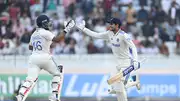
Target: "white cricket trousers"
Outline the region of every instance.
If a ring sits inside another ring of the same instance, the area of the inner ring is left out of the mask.
[[[60,75],[60,71],[58,69],[57,65],[53,59],[51,55],[47,54],[32,54],[29,58],[29,64],[27,76],[28,79],[32,79],[33,80],[37,78],[39,74],[39,72],[43,69],[48,72],[52,75]]]
[[[116,82],[111,85],[113,90],[117,91],[116,92],[116,96],[118,101],[128,101],[127,96],[127,94],[124,83],[125,78],[122,79],[118,81],[120,82]],[[115,75],[121,71],[125,69],[131,65],[131,60],[129,59],[124,59],[122,60],[118,60],[118,65],[114,68],[112,69],[111,73],[111,77]]]
[[[48,72],[53,76],[52,83],[52,95],[57,97],[56,98],[56,99],[60,100],[60,93],[62,85],[62,76],[60,72],[60,68],[59,70],[58,67],[54,61],[51,55],[47,54],[32,54],[29,58],[29,65],[26,79],[24,83],[22,85],[19,91],[18,97],[19,95],[20,97],[21,95],[22,101],[24,101],[34,86],[36,82],[40,71],[43,69]]]

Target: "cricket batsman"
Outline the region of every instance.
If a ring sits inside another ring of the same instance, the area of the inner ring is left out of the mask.
[[[110,23],[109,29],[105,32],[99,33],[92,31],[85,27],[85,21],[80,22],[76,23],[76,27],[83,32],[92,37],[97,38],[108,40],[111,44],[112,51],[114,56],[116,57],[117,61],[117,65],[115,69],[116,70],[112,72],[111,75],[112,76],[130,66],[133,65],[135,69],[136,70],[140,68],[140,65],[138,61],[138,57],[136,48],[129,35],[122,30],[120,29],[121,25],[121,21],[117,18],[113,18],[107,23]],[[116,94],[117,98],[118,101],[127,101],[126,87],[124,86],[128,85],[132,85],[127,83],[129,83],[130,82],[124,83],[126,79],[121,79],[123,80],[119,80],[119,82],[116,82],[111,85],[112,87],[112,89],[110,91],[111,94],[112,92]],[[137,79],[133,82],[130,83],[133,83],[139,90],[140,84],[139,79]]]
[[[50,31],[52,28],[52,24],[48,16],[44,15],[40,15],[36,20],[36,23],[38,27],[34,32],[31,37],[29,45],[29,49],[32,50],[32,53],[29,58],[29,66],[26,79],[24,83],[21,86],[17,96],[16,95],[17,101],[25,101],[26,98],[37,82],[39,73],[42,69],[47,71],[48,72],[53,76],[52,81],[51,88],[52,86],[52,93],[49,98],[50,101],[60,101],[61,88],[63,83],[63,78],[62,65],[57,65],[53,59],[50,53],[50,46],[52,43],[53,42],[58,42],[62,39],[62,35],[64,35],[70,31],[75,25],[75,22],[72,20],[64,24],[65,29],[64,30],[60,35],[56,36]]]

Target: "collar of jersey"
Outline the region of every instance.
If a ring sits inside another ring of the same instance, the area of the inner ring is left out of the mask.
[[[37,27],[36,29],[41,29],[45,30],[46,29]]]
[[[117,33],[112,36],[117,36],[121,31],[121,29],[119,29]]]

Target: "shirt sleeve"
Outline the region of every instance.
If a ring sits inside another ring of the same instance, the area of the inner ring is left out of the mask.
[[[48,31],[43,33],[42,32],[42,36],[46,39],[50,41],[52,41],[52,40],[55,36],[52,32]]]
[[[130,49],[131,47],[132,51],[132,56],[134,57],[132,57],[134,61],[138,61],[138,56],[136,47],[131,38],[130,35],[129,35],[125,33],[123,36],[124,38],[125,43],[129,46]]]
[[[104,32],[100,33],[95,32],[88,29],[89,28],[84,28],[83,32],[92,37],[103,39],[108,39],[109,38],[108,35],[109,31]]]

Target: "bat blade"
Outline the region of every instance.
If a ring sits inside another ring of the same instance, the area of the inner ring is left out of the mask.
[[[112,77],[108,80],[107,81],[107,82],[109,85],[119,80],[121,80],[119,79],[123,77],[123,73],[121,72]]]
[[[135,69],[133,68],[135,67],[131,66],[121,72],[117,73],[116,75],[112,77],[108,80],[107,81],[107,82],[109,85],[113,84],[113,83],[118,81],[119,80],[123,77],[127,75],[132,71]]]

